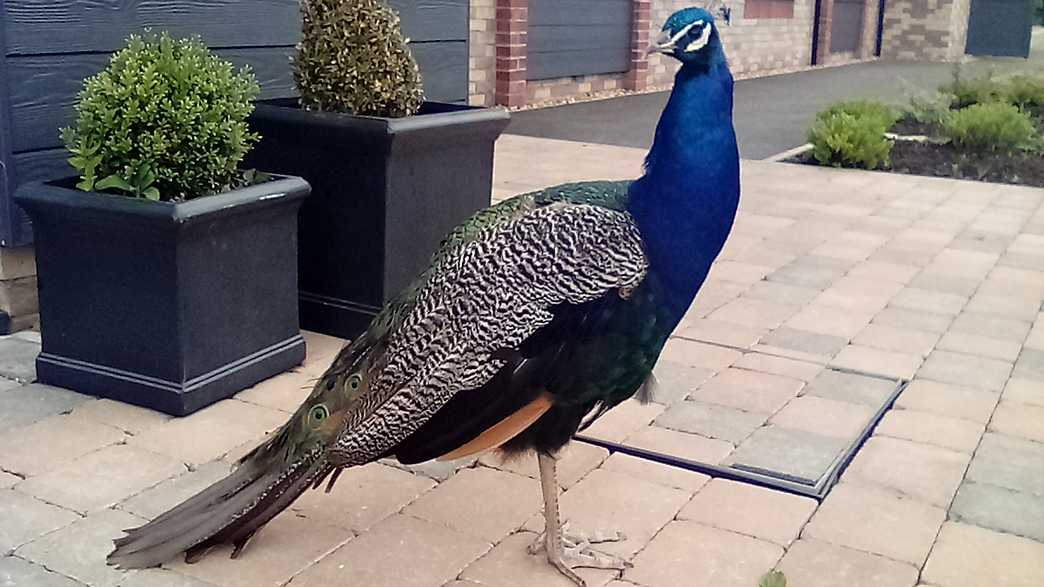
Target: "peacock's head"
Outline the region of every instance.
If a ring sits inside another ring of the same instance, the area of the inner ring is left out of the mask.
[[[714,18],[709,10],[702,8],[687,8],[678,11],[671,15],[663,26],[660,35],[649,47],[649,53],[657,52],[672,56],[685,64],[689,63],[704,64],[721,51],[721,44]],[[723,4],[719,11],[727,23],[730,17],[729,11]]]

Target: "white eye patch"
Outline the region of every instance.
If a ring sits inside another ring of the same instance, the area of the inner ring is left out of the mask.
[[[672,46],[676,44],[678,40],[685,36],[694,26],[702,25],[705,21],[699,20],[684,27],[680,30],[673,36],[670,38],[669,43]]]
[[[694,52],[704,47],[709,41],[711,30],[711,26],[706,26],[702,31],[701,36],[691,43],[685,48],[685,52]],[[704,22],[699,20],[696,24],[701,24]]]

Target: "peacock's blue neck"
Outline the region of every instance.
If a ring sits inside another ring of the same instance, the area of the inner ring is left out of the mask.
[[[665,300],[684,313],[705,279],[711,264],[720,251],[732,226],[739,198],[739,157],[732,120],[733,79],[721,52],[707,65],[684,65],[677,74],[673,91],[656,129],[654,143],[646,159],[645,174],[631,186],[629,209],[639,228],[650,262],[650,271],[656,272],[667,286],[670,300]]]

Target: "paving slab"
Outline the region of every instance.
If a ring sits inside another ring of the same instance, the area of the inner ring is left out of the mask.
[[[776,563],[783,554],[783,549],[778,545],[739,534],[686,521],[674,521],[667,525],[634,560],[634,567],[624,572],[624,580],[650,587],[673,587],[683,584],[692,587],[749,587],[757,584],[760,577]]]
[[[964,277],[943,273],[927,268],[908,283],[909,287],[968,298],[974,294],[982,279]]]
[[[120,583],[120,587],[218,587],[217,585],[165,569],[152,568],[139,570],[129,574]]]
[[[582,442],[570,442],[555,455],[557,460],[557,477],[560,489],[567,489],[576,483],[608,458],[609,450]],[[539,479],[539,469],[538,460],[535,453],[530,452],[506,458],[495,453],[485,453],[478,459],[482,465],[524,476],[535,480]]]
[[[918,372],[918,376],[927,379],[993,391],[1002,390],[1010,374],[1012,367],[1010,362],[941,350],[937,349],[930,354]]]
[[[917,410],[971,421],[982,424],[988,422],[1000,398],[1000,394],[973,388],[916,378],[908,384],[895,403],[895,408]]]
[[[939,342],[937,348],[944,350],[1001,360],[1007,362],[1015,362],[1023,346],[1018,342],[1003,340],[956,331],[950,331],[945,334]]]
[[[985,430],[985,425],[970,421],[922,411],[906,409],[889,410],[875,428],[875,434],[922,443],[971,454],[976,449]]]
[[[843,482],[830,492],[802,533],[802,538],[812,538],[906,562],[919,568],[927,557],[946,515],[945,509],[932,506],[910,498],[905,498],[885,488],[862,487]]]
[[[1033,380],[1044,387],[1044,350],[1040,350],[1024,348],[1020,354],[1014,366],[1013,377]]]
[[[200,466],[167,480],[128,498],[119,504],[118,508],[143,518],[151,520],[208,487],[213,483],[227,476],[231,469],[227,462],[215,461]]]
[[[725,460],[726,464],[742,468],[781,473],[792,478],[814,483],[825,474],[849,443],[844,440],[800,430],[793,430],[775,426],[768,426],[760,429],[743,443]]]
[[[311,566],[316,561],[352,539],[352,534],[344,529],[294,515],[289,512],[282,512],[253,537],[237,559],[230,559],[231,546],[225,545],[213,549],[195,564],[187,564],[180,558],[164,566],[182,575],[224,587],[254,587],[264,585],[284,585],[293,577]]]
[[[912,287],[907,287],[900,291],[891,301],[890,306],[909,310],[942,314],[953,316],[959,314],[968,300],[966,296]]]
[[[770,423],[787,429],[807,431],[831,437],[853,441],[868,424],[874,412],[865,405],[826,399],[810,395],[806,395],[794,399],[772,417]]]
[[[818,503],[810,498],[801,497],[752,485],[723,479],[713,479],[695,495],[691,501],[678,513],[678,520],[689,520],[769,541],[786,548],[797,536],[816,508]]]
[[[711,478],[707,475],[678,467],[670,466],[618,452],[611,455],[605,462],[602,468],[606,470],[625,474],[638,479],[693,493],[703,487]]]
[[[749,348],[755,345],[768,331],[768,327],[759,327],[736,323],[726,322],[718,319],[706,318],[698,318],[693,320],[687,320],[676,333],[677,337],[703,342],[742,349]],[[720,309],[709,315],[714,317]]]
[[[494,585],[506,587],[529,587],[535,585],[551,587],[575,587],[575,584],[551,566],[543,553],[532,555],[527,552],[527,547],[537,539],[538,534],[530,532],[521,532],[511,535],[503,540],[481,558],[467,566],[460,575],[464,579],[482,585]],[[613,570],[583,568],[575,570],[589,587],[600,587],[614,580],[619,572]]]
[[[655,425],[663,428],[696,434],[709,438],[724,440],[734,444],[739,443],[764,424],[768,417],[766,414],[749,412],[705,402],[693,401],[685,401],[674,404],[654,420]]]
[[[522,527],[528,518],[541,508],[542,502],[539,483],[529,478],[511,473],[481,467],[463,471],[423,495],[404,509],[405,514],[436,523],[456,530],[462,533],[494,543]],[[497,503],[477,510],[476,494],[489,496]]]
[[[729,368],[711,378],[691,395],[691,400],[716,404],[755,413],[770,414],[775,412],[798,394],[804,385],[803,381],[787,377],[735,368]]]
[[[35,383],[20,386],[0,392],[0,431],[7,431],[28,425],[48,417],[70,412],[73,408],[82,403],[92,401],[91,397],[63,389]]]
[[[1019,343],[1024,341],[1031,328],[1030,322],[1005,318],[974,312],[966,311],[957,316],[951,325],[950,330],[995,339]]]
[[[235,398],[242,401],[278,410],[292,414],[310,394],[315,383],[318,379],[318,375],[299,367],[270,378],[236,394]]]
[[[787,304],[797,306],[802,306],[810,302],[820,294],[821,290],[814,287],[803,286],[773,281],[762,281],[756,283],[743,293],[744,297],[753,299],[770,301],[782,304]]]
[[[1002,400],[998,406],[988,427],[990,431],[1016,436],[1039,442],[1044,444],[1044,407],[1016,403]]]
[[[842,480],[853,484],[877,486],[890,488],[914,499],[943,508],[948,507],[962,480],[972,455],[914,442],[882,436],[873,436],[865,443],[844,473]]]
[[[620,473],[600,469],[593,472],[560,497],[561,519],[569,520],[572,527],[589,532],[605,532],[618,531],[624,534],[626,540],[599,544],[598,550],[621,557],[629,558],[646,547],[649,541],[667,524],[672,520],[691,497],[691,492],[667,487]],[[543,531],[544,519],[541,513],[530,518],[525,526],[526,530],[534,532]]]
[[[1040,406],[1044,407],[1044,385],[1038,381],[1015,376],[1008,380],[1003,393],[1003,397],[1009,401],[1036,406]]]
[[[15,380],[22,383],[29,383],[35,381],[36,377],[35,360],[40,351],[40,344],[12,337],[0,337],[0,377]]]
[[[22,477],[17,476],[13,474],[2,471],[0,471],[0,489],[7,489],[19,483],[23,480]]]
[[[184,465],[173,458],[126,445],[116,445],[98,450],[19,484],[16,489],[46,501],[84,514],[114,505],[130,496],[180,474],[186,470]]]
[[[138,434],[150,428],[171,420],[170,416],[157,411],[129,404],[108,399],[98,399],[80,403],[73,408],[73,415],[102,423],[121,430],[131,435]]]
[[[633,399],[626,401],[615,407],[601,417],[582,433],[583,435],[608,441],[620,442],[639,430],[647,428],[656,417],[665,410],[665,406],[657,403],[643,404]]]
[[[972,585],[985,585],[1001,587],[1034,587],[1044,584],[1044,544],[1015,536],[955,522],[947,522],[942,528],[937,542],[922,572],[922,580],[941,587],[964,587]]]
[[[653,371],[656,381],[651,400],[664,405],[670,405],[685,399],[689,394],[713,375],[714,370],[697,367],[688,367],[664,361],[657,364]]]
[[[955,499],[950,512],[950,519],[961,522],[1032,539],[1044,543],[1044,500],[1042,496],[1020,491],[1015,491],[987,483],[966,482],[961,487]]]
[[[802,395],[814,396],[833,400],[866,405],[875,409],[882,405],[894,391],[897,383],[887,379],[829,369],[825,370],[802,391]]]
[[[25,427],[12,430],[0,435],[0,467],[7,471],[27,476],[37,475],[56,468],[103,447],[122,442],[128,437],[121,430],[83,418],[59,414]]]
[[[665,345],[660,357],[660,361],[671,362],[689,367],[699,367],[716,371],[723,370],[740,358],[743,354],[739,351],[718,346],[674,337]]]
[[[22,585],[34,587],[81,587],[82,584],[60,574],[51,571],[41,566],[13,556],[0,557],[0,584],[7,586],[17,586]]]
[[[1025,439],[992,433],[986,433],[971,463],[967,475],[969,481],[988,483],[1016,491],[1020,491],[1036,495],[1044,495],[1044,467],[1040,467],[1044,460],[1044,445]]]
[[[119,570],[106,564],[105,558],[113,547],[112,539],[123,535],[123,529],[141,525],[145,521],[125,512],[114,510],[102,510],[24,545],[15,551],[16,555],[29,561],[92,586],[115,587],[128,575],[128,571]]]
[[[894,307],[888,307],[874,316],[873,323],[878,324],[924,331],[940,334],[946,332],[953,319],[951,315]]]
[[[917,582],[918,569],[911,565],[881,556],[816,540],[804,538],[792,544],[778,566],[787,578],[788,584],[803,587],[911,587]]]
[[[43,535],[72,523],[80,518],[76,513],[41,501],[23,493],[11,490],[0,490],[0,555],[5,555],[14,549]]]
[[[857,311],[818,304],[809,304],[785,323],[790,328],[849,339],[857,335],[870,322],[874,315],[874,311]]]
[[[871,323],[853,339],[853,344],[873,348],[923,357],[927,356],[935,346],[939,339],[938,335],[934,333],[910,329],[894,327],[875,323]]]
[[[493,546],[484,541],[436,524],[400,514],[396,514],[380,523],[370,531],[342,546],[296,576],[294,582],[303,585],[333,585],[337,584],[397,587],[432,587],[441,585],[455,579],[464,568],[490,550]]]
[[[922,362],[922,355],[884,350],[877,348],[853,344],[846,347],[836,356],[832,359],[829,365],[838,369],[848,370],[877,375],[894,379],[909,379],[913,377]]]

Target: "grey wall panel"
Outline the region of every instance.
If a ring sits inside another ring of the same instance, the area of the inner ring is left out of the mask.
[[[529,80],[536,80],[571,76],[623,72],[628,70],[630,64],[632,5],[631,0],[529,0],[528,58],[527,74]]]
[[[120,48],[129,34],[150,27],[156,30],[166,30],[177,36],[201,35],[209,45],[216,48],[258,46],[294,45],[300,37],[300,19],[297,0],[8,0],[3,22],[8,34],[7,54],[20,55],[81,52],[108,52]],[[453,40],[468,40],[468,0],[393,0],[389,3],[401,13],[403,31],[412,41]]]

